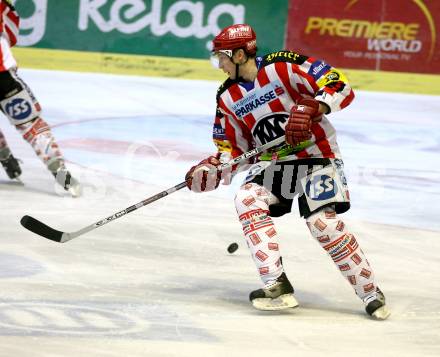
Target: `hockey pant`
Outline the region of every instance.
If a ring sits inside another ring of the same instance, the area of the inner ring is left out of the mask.
[[[41,108],[37,100],[31,90],[27,85],[17,74],[16,69],[0,72],[0,108],[4,114],[17,129],[26,141],[28,141],[38,156],[52,173],[56,173],[59,168],[64,166],[64,160],[57,144],[48,125],[40,116]],[[0,134],[0,154],[3,150],[3,155],[10,155],[10,150],[2,134]]]
[[[253,259],[262,280],[265,285],[272,283],[283,273],[283,267],[279,247],[278,235],[272,219],[269,215],[269,206],[278,202],[278,198],[266,188],[253,183],[247,183],[241,187],[236,196],[235,204],[248,246]],[[331,206],[320,209],[307,218],[306,222],[312,235],[327,252],[335,263],[338,269],[354,289],[356,294],[362,299],[377,290],[373,272],[354,235],[350,232]]]

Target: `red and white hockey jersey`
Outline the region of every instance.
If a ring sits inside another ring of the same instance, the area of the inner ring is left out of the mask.
[[[338,111],[349,105],[354,98],[354,94],[345,77],[341,72],[323,61],[288,51],[278,51],[256,59],[258,73],[254,82],[237,83],[229,79],[225,81],[218,91],[217,96],[217,110],[213,130],[213,138],[220,154],[230,153],[233,158],[255,147],[266,143],[284,135],[285,129],[291,108],[302,98],[313,98],[326,104],[332,113]],[[292,160],[306,158],[330,158],[339,157],[339,151],[337,143],[335,130],[324,114],[321,121],[312,125],[312,138],[296,147],[291,147],[287,144],[277,148],[278,160]],[[268,154],[265,159],[271,158],[272,154]],[[260,159],[265,160],[264,154]]]
[[[19,18],[18,14],[15,9],[12,5],[9,0],[0,0],[0,71],[5,71],[11,68],[16,67],[16,62],[11,52],[10,48],[16,44],[18,39],[19,27]]]

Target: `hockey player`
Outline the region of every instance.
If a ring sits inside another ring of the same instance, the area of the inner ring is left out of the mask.
[[[0,108],[3,113],[16,128],[26,141],[30,143],[37,155],[44,163],[60,185],[74,196],[80,195],[80,185],[71,175],[65,166],[64,159],[48,125],[40,115],[41,111],[40,105],[27,85],[17,74],[17,65],[10,48],[17,43],[19,21],[19,17],[9,0],[0,0]],[[0,161],[10,179],[18,178],[21,174],[21,169],[18,161],[12,154],[3,134],[0,131]]]
[[[298,196],[299,210],[312,235],[330,256],[342,274],[350,283],[358,297],[364,302],[367,314],[378,319],[386,319],[390,313],[385,303],[384,295],[378,288],[373,271],[358,243],[357,239],[338,215],[350,209],[349,194],[343,171],[343,164],[336,139],[335,130],[326,116],[348,106],[354,98],[354,94],[343,73],[325,62],[290,51],[278,51],[257,58],[256,34],[249,25],[239,24],[224,28],[213,40],[213,53],[217,58],[219,66],[229,77],[218,90],[213,137],[219,151],[191,168],[185,178],[190,189],[196,192],[205,192],[217,188],[223,177],[216,169],[218,165],[251,149],[285,135],[285,143],[263,154],[251,165],[246,179],[236,195],[235,204],[248,246],[264,286],[250,294],[250,300],[255,308],[263,310],[277,310],[297,306],[293,288],[284,271],[278,243],[279,237],[272,219],[290,212],[294,197]],[[239,171],[241,167],[235,167],[233,174]]]

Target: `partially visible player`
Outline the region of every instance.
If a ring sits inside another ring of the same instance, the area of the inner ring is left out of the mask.
[[[19,27],[19,17],[9,0],[0,0],[0,109],[23,137],[32,147],[37,155],[44,163],[60,185],[74,196],[80,196],[81,190],[78,181],[71,176],[70,172],[66,169],[64,159],[48,125],[41,116],[41,107],[30,89],[17,73],[17,64],[10,49],[17,43]],[[0,161],[10,179],[18,178],[21,174],[21,169],[18,161],[12,154],[4,136],[0,131]]]
[[[288,51],[277,51],[261,57],[256,56],[257,49],[255,32],[249,25],[237,24],[224,29],[213,39],[213,52],[219,62],[219,66],[229,77],[218,90],[213,136],[218,149],[217,153],[192,167],[186,175],[187,185],[194,192],[205,192],[217,188],[223,176],[215,168],[221,163],[284,135],[287,142],[260,156],[250,167],[248,175],[235,198],[235,205],[249,249],[264,287],[250,293],[250,300],[258,310],[278,310],[297,306],[293,288],[285,273],[279,249],[279,235],[272,219],[290,212],[294,197],[298,197],[299,211],[314,238],[330,256],[339,270],[365,305],[366,313],[378,319],[386,319],[390,313],[385,303],[385,297],[378,287],[373,270],[359,244],[357,239],[339,215],[349,209],[350,205],[348,190],[334,128],[326,116],[345,108],[353,101],[354,94],[343,73],[323,61]]]

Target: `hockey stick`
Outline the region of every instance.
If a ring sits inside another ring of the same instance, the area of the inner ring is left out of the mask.
[[[38,220],[28,215],[23,216],[20,222],[23,227],[39,235],[55,242],[64,243],[115,220],[125,215],[177,191],[187,186],[185,181],[146,199],[97,222],[87,226],[77,231],[71,232],[65,232],[54,229],[50,227]],[[221,171],[240,163],[272,147],[283,143],[285,139],[284,136],[255,148],[235,158],[227,163],[223,164],[217,167]]]

